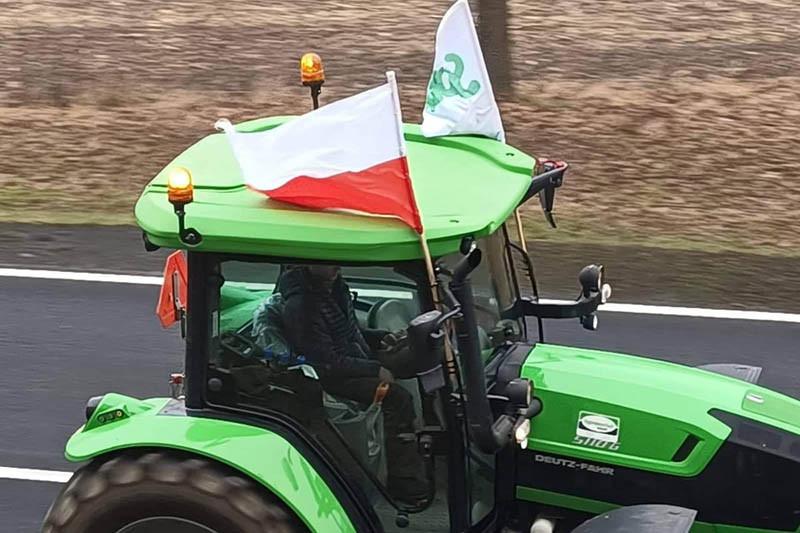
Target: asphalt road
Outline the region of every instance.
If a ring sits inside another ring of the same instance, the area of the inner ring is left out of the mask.
[[[0,375],[0,466],[66,470],[73,467],[62,458],[63,443],[81,422],[87,397],[113,390],[142,397],[167,394],[167,373],[181,368],[181,343],[175,331],[161,331],[153,312],[158,287],[6,278],[0,280],[0,353],[4,368]],[[548,324],[548,341],[634,353],[644,353],[686,364],[713,362],[743,362],[765,366],[762,383],[800,398],[800,348],[800,324],[779,324],[743,321],[629,315],[604,313],[599,332],[586,332],[574,321]],[[0,531],[11,533],[36,531],[42,516],[59,489],[58,484],[0,479]]]

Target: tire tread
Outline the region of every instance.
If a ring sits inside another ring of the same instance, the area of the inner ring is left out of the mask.
[[[85,512],[91,513],[92,509],[113,501],[115,490],[122,488],[128,489],[144,483],[164,487],[165,493],[179,486],[189,491],[196,491],[199,497],[211,497],[215,502],[215,509],[228,514],[237,513],[237,521],[249,524],[241,533],[295,533],[308,531],[286,506],[257,483],[225,466],[201,457],[185,456],[169,451],[161,451],[141,453],[127,451],[115,455],[99,457],[77,471],[68,482],[51,506],[45,517],[42,528],[42,533],[90,533],[76,529],[81,520],[86,520]]]

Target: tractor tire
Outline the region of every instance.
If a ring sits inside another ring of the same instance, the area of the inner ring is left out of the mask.
[[[163,451],[134,454],[130,452],[96,459],[76,472],[52,504],[44,520],[42,533],[298,533],[308,531],[290,510],[260,485],[227,467],[199,457]]]

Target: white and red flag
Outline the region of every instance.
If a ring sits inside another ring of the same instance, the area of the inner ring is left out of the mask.
[[[250,188],[265,194],[272,199],[314,209],[338,209],[399,218],[418,233],[422,234],[422,224],[409,175],[396,80],[393,72],[387,72],[387,83],[380,86],[322,107],[267,131],[250,133],[237,132],[227,118],[217,121],[216,127],[224,131],[230,142],[246,183]]]

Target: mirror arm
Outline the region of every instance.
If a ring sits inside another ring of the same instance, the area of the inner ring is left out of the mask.
[[[538,193],[548,188],[556,188],[561,186],[563,182],[563,176],[568,167],[567,165],[563,167],[558,167],[538,175],[532,177],[528,190],[518,204],[518,207],[521,206]]]
[[[453,310],[458,309],[460,310],[460,304],[448,286],[444,283],[440,283],[439,285],[444,301],[443,303]]]
[[[577,301],[573,303],[560,304],[556,303],[543,303],[524,297],[516,300],[513,305],[507,308],[501,312],[501,318],[514,320],[525,317],[530,316],[546,319],[578,318],[594,313],[602,302],[602,297],[601,293],[597,291],[593,291],[588,297],[582,297]]]
[[[455,318],[459,317],[461,314],[461,307],[462,306],[458,305],[441,316],[437,321],[436,324],[437,331],[441,329],[444,325],[446,321]]]

